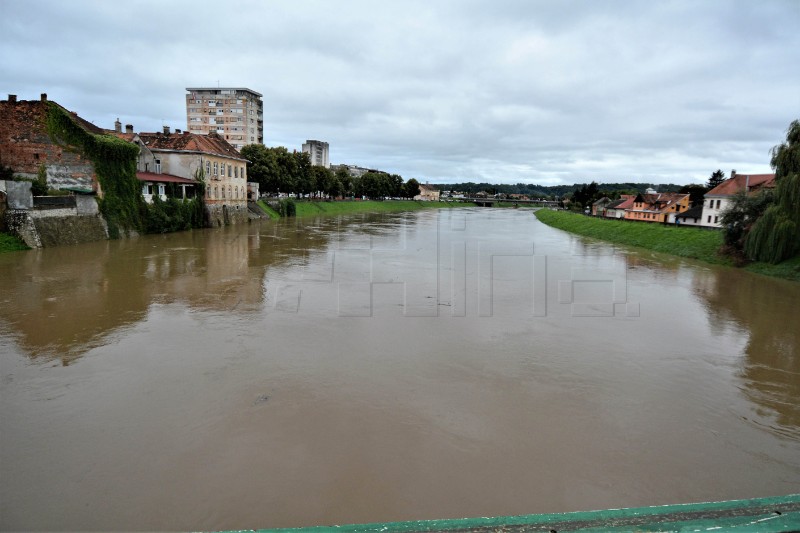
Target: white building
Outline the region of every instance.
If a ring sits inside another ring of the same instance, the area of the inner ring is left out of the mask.
[[[322,166],[326,168],[330,168],[329,153],[329,144],[326,142],[315,140],[307,140],[302,146],[302,152],[310,154],[311,165]]]
[[[733,170],[730,178],[709,191],[704,196],[702,216],[700,224],[707,227],[721,227],[722,212],[726,210],[735,194],[741,191],[745,191],[749,194],[764,188],[774,187],[775,174],[756,174],[752,175],[738,174]]]

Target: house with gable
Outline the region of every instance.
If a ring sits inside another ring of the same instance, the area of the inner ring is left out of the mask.
[[[605,196],[592,203],[592,216],[597,216],[604,217],[607,206],[614,202]]]
[[[209,226],[220,226],[248,221],[247,208],[248,187],[247,182],[247,161],[225,139],[213,132],[203,135],[177,130],[171,133],[167,126],[160,132],[135,134],[131,125],[122,133],[118,122],[115,126],[116,135],[138,145],[140,150],[137,166],[137,176],[142,183],[144,199],[150,200],[156,194],[164,199],[167,189],[180,190],[181,197],[193,197],[198,182],[202,181],[205,187],[205,200]]]
[[[636,195],[622,194],[619,199],[611,202],[605,208],[602,216],[607,218],[622,219],[625,217],[625,210],[631,208]]]
[[[733,170],[730,178],[709,191],[704,196],[701,219],[701,226],[720,228],[722,214],[730,204],[735,194],[742,191],[749,195],[768,188],[775,188],[775,174],[738,174]]]
[[[645,193],[641,193],[637,194],[633,201],[633,206],[625,210],[625,219],[644,222],[673,223],[676,215],[688,210],[691,204],[689,194],[676,193],[672,192],[663,193],[659,193],[652,189],[647,189]]]

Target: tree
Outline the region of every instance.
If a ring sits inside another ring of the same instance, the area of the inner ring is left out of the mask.
[[[341,167],[336,171],[335,176],[340,183],[342,187],[342,195],[349,195],[353,193],[353,181],[352,177],[348,171],[344,168]]]
[[[735,255],[740,255],[743,251],[745,237],[753,224],[773,202],[773,193],[769,190],[765,190],[758,193],[749,195],[743,189],[734,195],[728,207],[722,212],[721,221],[723,228],[723,236],[725,244],[731,248]]]
[[[710,190],[717,186],[726,180],[725,173],[720,169],[719,169],[712,173],[706,185],[707,189]]]
[[[414,178],[410,178],[403,186],[403,196],[412,199],[421,193],[418,181]]]
[[[753,223],[752,227],[745,237],[744,244],[745,253],[750,259],[772,263],[777,263],[794,256],[800,253],[800,120],[794,120],[788,128],[786,142],[774,147],[772,151],[771,164],[775,171],[775,180],[774,203],[766,208],[762,216]]]
[[[678,192],[682,194],[689,194],[690,196],[691,207],[702,206],[704,201],[704,197],[705,193],[709,191],[705,186],[696,184],[692,184],[684,186]]]

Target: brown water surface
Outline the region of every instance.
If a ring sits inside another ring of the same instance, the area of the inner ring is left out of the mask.
[[[0,528],[11,530],[219,530],[540,513],[769,496],[800,492],[800,285],[580,239],[540,224],[527,210],[467,209],[277,222],[0,255]]]

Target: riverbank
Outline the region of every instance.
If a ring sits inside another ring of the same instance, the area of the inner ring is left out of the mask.
[[[700,260],[712,264],[733,266],[732,260],[717,253],[723,243],[722,232],[703,229],[594,218],[580,214],[546,209],[539,209],[535,214],[540,221],[550,226],[580,235],[619,244],[634,246],[672,255]],[[760,274],[800,282],[800,256],[775,265],[756,262],[746,265],[743,269]]]
[[[424,209],[447,208],[475,206],[471,203],[441,202],[406,200],[395,200],[379,201],[367,200],[337,201],[302,201],[296,201],[296,218],[324,215],[339,215],[346,214],[392,212],[414,211]],[[276,211],[270,208],[262,201],[258,201],[259,206],[273,218],[278,215]]]

